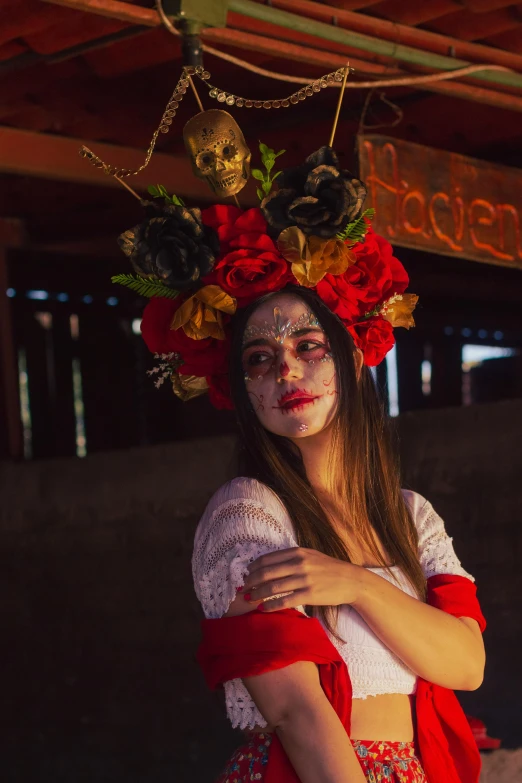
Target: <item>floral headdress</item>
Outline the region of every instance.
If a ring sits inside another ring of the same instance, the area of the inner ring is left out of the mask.
[[[232,186],[234,195],[246,182],[250,173],[259,182],[260,207],[243,210],[239,206],[220,204],[205,209],[189,208],[161,186],[148,188],[154,200],[144,201],[145,221],[119,236],[119,244],[129,259],[136,275],[119,275],[113,279],[150,298],[142,317],[142,336],[160,363],[151,371],[157,386],[170,378],[175,394],[185,401],[208,391],[212,403],[218,408],[232,408],[228,379],[228,369],[232,321],[236,312],[265,294],[280,291],[290,284],[312,289],[347,328],[368,366],[378,365],[394,345],[393,327],[414,327],[412,313],[419,297],[405,292],[410,279],[388,241],[374,232],[371,226],[372,209],[363,210],[367,187],[341,167],[334,149],[326,145],[310,155],[303,164],[274,173],[275,160],[282,154],[259,144],[264,171],[255,168],[250,172],[250,155],[240,131],[231,117],[226,138],[212,139],[213,131],[203,115],[226,115],[217,111],[201,113],[198,133],[214,142],[192,156],[196,175],[205,177],[217,195],[220,187]],[[223,160],[233,160],[242,146],[241,168],[225,172],[221,180],[211,169],[216,140]],[[196,146],[185,141],[188,150]]]

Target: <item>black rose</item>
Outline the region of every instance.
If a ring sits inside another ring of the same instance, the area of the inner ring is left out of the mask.
[[[296,225],[306,234],[329,238],[342,231],[348,223],[357,219],[361,214],[367,191],[365,185],[348,171],[339,169],[339,160],[331,147],[325,146],[310,155],[302,165],[284,170],[279,177],[279,189],[265,198],[260,205],[269,226],[269,233],[273,236],[278,236],[281,231],[289,226]]]
[[[209,273],[219,252],[219,240],[216,232],[202,223],[200,209],[183,207],[174,205],[157,205],[153,202],[141,201],[145,209],[146,219],[138,225],[122,234],[118,239],[118,244],[129,258],[134,269],[139,275],[159,278],[170,288],[180,290],[189,288],[200,278]]]

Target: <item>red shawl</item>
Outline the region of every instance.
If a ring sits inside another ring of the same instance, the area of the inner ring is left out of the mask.
[[[286,666],[301,660],[314,661],[318,666],[322,687],[348,733],[350,728],[352,689],[347,667],[317,619],[307,617],[293,608],[266,614],[254,611],[240,616],[202,621],[203,635],[197,658],[209,687],[214,689],[226,681],[255,675]],[[454,692],[419,679],[416,698],[417,732],[418,747],[429,783],[478,783],[480,770],[480,756],[468,722]],[[468,578],[441,574],[428,580],[428,603],[452,615],[470,617],[478,621],[482,631],[486,626],[476,596],[476,588]],[[278,738],[274,734],[264,783],[300,783],[298,778]]]

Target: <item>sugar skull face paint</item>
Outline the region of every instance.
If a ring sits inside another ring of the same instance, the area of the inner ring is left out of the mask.
[[[243,346],[254,338],[263,336],[268,338],[272,338],[277,342],[281,344],[285,338],[302,329],[306,326],[314,328],[320,328],[320,324],[315,315],[306,309],[297,320],[285,319],[279,305],[273,306],[273,320],[259,324],[250,319],[245,331],[243,339]]]
[[[276,434],[292,438],[308,437],[321,431],[333,420],[337,403],[336,372],[327,337],[315,315],[310,311],[304,301],[294,294],[281,294],[260,305],[250,317],[244,333],[242,359],[246,387],[254,410],[264,428]]]

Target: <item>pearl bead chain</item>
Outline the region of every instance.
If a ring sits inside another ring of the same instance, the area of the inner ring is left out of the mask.
[[[205,81],[209,89],[209,97],[215,99],[220,103],[224,103],[228,106],[233,106],[249,108],[265,109],[278,108],[287,108],[298,103],[328,87],[332,86],[336,83],[342,82],[344,78],[344,67],[336,71],[325,75],[314,81],[285,98],[281,99],[265,100],[253,100],[244,98],[219,89],[209,82],[210,74],[208,71],[200,71],[196,70],[194,75]]]

